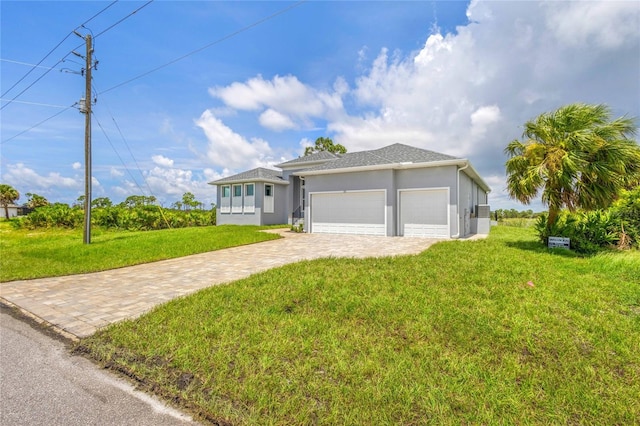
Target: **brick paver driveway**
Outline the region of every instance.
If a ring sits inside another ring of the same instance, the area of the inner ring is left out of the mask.
[[[283,235],[282,239],[102,272],[51,278],[0,283],[0,299],[6,303],[15,305],[72,337],[84,337],[93,333],[99,328],[123,319],[136,317],[159,304],[213,285],[229,282],[275,267],[302,260],[324,257],[372,257],[419,253],[427,248],[437,240],[418,238],[309,234],[299,234],[276,230]]]

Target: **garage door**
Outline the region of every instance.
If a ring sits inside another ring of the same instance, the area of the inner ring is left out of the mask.
[[[372,235],[386,235],[385,204],[385,191],[349,191],[345,192],[338,192],[314,193],[310,194],[311,200],[311,233],[319,233],[353,234]]]
[[[405,236],[414,236],[438,238],[450,238],[449,221],[449,193],[447,188],[442,189],[408,190],[399,191],[400,203],[400,227],[399,234]]]

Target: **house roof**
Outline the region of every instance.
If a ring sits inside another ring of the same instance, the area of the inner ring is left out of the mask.
[[[276,167],[283,168],[291,168],[295,166],[299,166],[306,167],[313,165],[315,163],[319,164],[322,163],[340,158],[340,155],[331,153],[326,151],[321,151],[315,153],[296,158],[276,165]]]
[[[456,157],[398,143],[378,149],[358,152],[348,153],[336,159],[314,167],[306,169],[305,172],[312,172],[326,170],[332,170],[398,164],[413,164],[455,160],[461,160]]]
[[[252,182],[258,181],[279,184],[288,185],[288,181],[283,180],[281,172],[276,170],[261,168],[257,168],[230,176],[210,182],[208,183],[213,185]]]
[[[471,165],[468,160],[424,149],[397,143],[385,147],[373,150],[349,153],[343,155],[335,159],[295,173],[295,175],[306,176],[346,172],[351,172],[369,170],[395,169],[402,168],[416,168],[454,165],[463,167],[463,171],[477,182],[485,191],[490,191],[490,188],[483,180]]]

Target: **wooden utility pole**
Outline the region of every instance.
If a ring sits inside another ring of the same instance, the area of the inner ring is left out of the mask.
[[[83,234],[84,240],[84,244],[90,244],[91,240],[91,224],[92,170],[91,139],[92,89],[91,81],[92,77],[92,55],[93,51],[92,44],[92,38],[90,34],[85,35],[86,47],[86,61],[85,74],[86,82],[84,106],[85,120],[85,189],[84,212],[84,230]]]

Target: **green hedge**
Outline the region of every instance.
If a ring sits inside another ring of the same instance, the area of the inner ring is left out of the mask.
[[[216,224],[216,210],[193,210],[187,211],[168,209],[152,205],[134,207],[112,206],[96,208],[92,208],[91,219],[92,225],[108,229],[141,230],[153,230],[199,226],[208,226]],[[29,214],[14,222],[16,226],[30,229],[59,227],[68,228],[75,228],[82,227],[84,220],[84,212],[82,208],[69,206],[61,203],[57,203],[47,206],[39,207]]]

